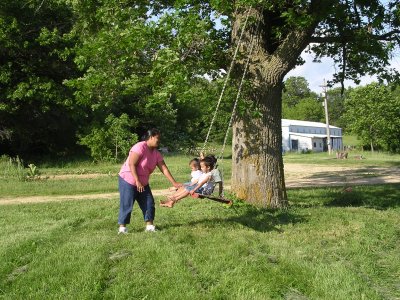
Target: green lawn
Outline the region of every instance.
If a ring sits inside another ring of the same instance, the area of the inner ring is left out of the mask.
[[[348,159],[336,159],[336,155],[334,152],[330,155],[326,152],[313,153],[309,153],[305,154],[301,153],[289,152],[285,153],[283,157],[284,163],[316,164],[323,165],[331,165],[350,166],[361,167],[380,166],[385,167],[400,166],[400,154],[392,154],[381,152],[375,152],[373,153],[369,151],[349,151],[348,154]],[[364,159],[358,159],[361,154]]]
[[[274,211],[256,208],[237,201],[231,208],[206,200],[185,199],[173,209],[157,209],[156,216],[157,233],[144,233],[141,214],[135,206],[129,235],[117,236],[118,196],[108,200],[81,200],[36,204],[0,205],[0,299],[243,299],[396,299],[400,297],[400,218],[400,183],[391,185],[356,187],[345,193],[341,188],[289,189],[290,208],[286,211]],[[120,164],[82,162],[37,163],[44,180],[19,181],[18,174],[27,172],[13,167],[4,157],[1,161],[0,196],[66,195],[117,192],[116,176]],[[186,181],[191,173],[187,165],[191,156],[168,154],[165,160],[178,181]],[[330,164],[347,163],[327,158],[326,154],[290,155],[284,157],[285,162]],[[350,163],[383,166],[398,166],[399,157],[385,154],[370,154],[366,160]],[[152,189],[169,187],[167,180],[158,172],[152,176]],[[231,161],[229,153],[220,164],[228,184],[231,170]],[[61,175],[104,174],[94,178],[56,178]]]
[[[85,162],[51,164],[47,163],[37,164],[41,179],[21,181],[18,177],[18,172],[15,166],[10,166],[7,158],[0,160],[0,202],[2,197],[18,196],[57,195],[67,195],[97,193],[104,193],[117,192],[118,188],[118,182],[117,175],[120,168],[120,164],[106,163],[95,163]],[[190,178],[189,160],[193,157],[188,155],[166,154],[164,159],[176,180],[180,182],[187,182]],[[157,168],[151,178],[151,185],[152,189],[165,189],[171,185],[168,181]],[[226,184],[229,184],[231,171],[231,158],[223,158],[219,163],[219,167],[223,173]],[[59,178],[63,175],[89,175],[92,174],[100,174],[101,176],[90,178],[83,178],[71,177]],[[25,176],[27,169],[18,171]]]
[[[334,152],[330,155],[326,152],[312,153],[308,153],[286,152],[283,157],[285,163],[319,164],[324,165],[358,166],[358,167],[381,166],[387,167],[394,166],[400,166],[400,154],[392,154],[384,152],[375,152],[356,150],[350,150],[348,153],[348,159],[342,159],[340,160],[336,159],[336,153]],[[343,135],[343,145],[356,147],[360,146],[360,142],[356,136],[348,135]],[[361,155],[363,159],[358,159]]]
[[[238,202],[231,208],[205,200],[185,199],[172,209],[157,208],[156,224],[160,230],[155,233],[145,233],[138,208],[134,210],[130,233],[123,236],[117,236],[118,199],[88,200],[38,204],[0,206],[0,298],[5,299],[379,299],[398,299],[400,295],[400,201],[400,184],[369,187],[355,187],[349,193],[336,188],[288,190],[291,206],[288,211],[273,211],[255,208]]]
[[[356,137],[358,136],[350,135],[343,135],[343,145],[346,146],[350,146],[357,147],[361,145],[361,141]]]

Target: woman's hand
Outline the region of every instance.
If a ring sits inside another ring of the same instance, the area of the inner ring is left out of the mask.
[[[176,181],[173,185],[174,187],[178,189],[178,188],[182,187],[182,184],[177,182]]]
[[[144,187],[140,181],[136,181],[136,186],[139,193],[143,192],[145,188]]]

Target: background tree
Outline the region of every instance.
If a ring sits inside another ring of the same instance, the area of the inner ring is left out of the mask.
[[[91,157],[97,161],[110,160],[119,161],[117,160],[125,158],[130,149],[138,140],[138,136],[132,133],[132,121],[128,118],[127,114],[123,114],[118,118],[111,114],[106,118],[104,126],[98,128],[94,127],[91,132],[80,139],[80,143],[88,147],[91,153]]]
[[[73,16],[70,8],[64,1],[24,1],[20,0],[12,1],[7,0],[0,3],[0,148],[2,153],[25,155],[51,153],[55,154],[70,153],[76,144],[75,133],[78,127],[77,120],[82,121],[82,111],[75,103],[70,90],[63,85],[63,79],[70,77],[77,76],[77,70],[67,49],[76,42],[69,33],[73,25]]]
[[[305,98],[301,100],[300,99],[299,103],[292,107],[289,107],[283,104],[282,113],[283,118],[289,119],[309,121],[319,122],[323,122],[325,117],[324,114],[324,109],[321,102],[317,99],[313,98]]]
[[[324,120],[324,110],[321,101],[316,93],[311,91],[309,88],[309,85],[307,81],[304,77],[290,77],[284,82],[284,86],[282,96],[282,117],[288,119],[311,121],[319,122]]]
[[[315,93],[310,90],[308,81],[303,77],[298,76],[296,77],[290,77],[286,79],[283,86],[282,99],[282,103],[288,107],[293,107],[297,105],[300,101],[306,98],[316,98],[318,97]]]
[[[211,83],[202,77],[206,73],[212,78],[217,78],[219,67],[224,65],[224,57],[221,51],[227,46],[226,33],[216,30],[211,7],[199,4],[170,6],[168,2],[126,1],[108,1],[99,5],[96,1],[74,3],[74,10],[78,17],[74,30],[82,33],[76,49],[77,55],[75,61],[84,74],[78,78],[68,81],[68,85],[76,90],[75,94],[78,100],[93,111],[91,125],[82,135],[82,139],[91,132],[101,130],[108,115],[126,113],[135,123],[133,130],[139,134],[149,127],[162,127],[164,139],[171,146],[176,148],[178,142],[189,138],[202,136],[204,127],[209,124],[208,112],[215,108],[210,105],[211,97],[215,97],[218,81]]]
[[[345,112],[345,101],[352,88],[342,90],[342,88],[331,88],[333,89],[328,89],[327,94],[329,113],[329,119],[331,124],[341,128],[345,131],[347,130],[347,123],[343,116]]]
[[[348,124],[348,128],[359,137],[364,144],[369,145],[372,151],[377,148],[379,148],[395,152],[400,150],[400,143],[399,139],[400,133],[400,101],[398,89],[394,94],[387,86],[374,83],[366,86],[357,88],[351,91],[345,102],[346,110],[344,117]]]

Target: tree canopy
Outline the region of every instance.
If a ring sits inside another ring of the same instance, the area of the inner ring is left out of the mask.
[[[288,119],[302,120],[319,122],[324,120],[324,112],[321,99],[319,99],[318,95],[310,90],[307,80],[303,77],[289,77],[284,83],[282,98],[282,117]]]
[[[0,138],[1,148],[11,154],[36,153],[44,153],[48,152],[61,153],[73,148],[75,143],[75,133],[79,126],[75,121],[81,117],[81,111],[74,106],[75,101],[71,92],[63,83],[64,79],[78,76],[78,71],[68,50],[76,43],[75,39],[69,35],[74,23],[73,13],[68,5],[62,1],[7,1],[0,2]]]
[[[378,147],[390,151],[395,152],[400,150],[400,142],[399,138],[400,134],[400,97],[398,88],[393,93],[390,88],[376,83],[372,83],[364,87],[357,88],[351,91],[348,98],[345,102],[346,111],[344,118],[349,124],[349,129],[360,137],[363,143],[371,145],[371,151]]]
[[[241,114],[250,109],[252,116],[263,114],[255,95],[263,95],[257,86],[282,87],[283,78],[289,70],[302,63],[300,55],[303,50],[314,52],[316,61],[326,55],[333,58],[337,68],[333,83],[351,79],[357,82],[362,75],[378,75],[379,79],[395,83],[398,79],[398,71],[387,68],[394,51],[398,48],[400,6],[398,1],[358,0],[298,0],[294,1],[222,0],[115,1],[25,0],[5,0],[0,3],[0,141],[2,154],[69,154],[79,145],[85,145],[93,151],[99,137],[107,133],[102,149],[95,150],[100,157],[116,156],[114,141],[123,136],[133,142],[144,129],[153,126],[162,127],[167,143],[173,146],[178,142],[191,142],[204,139],[220,91],[223,77],[221,69],[227,70],[232,54],[232,46],[236,41],[247,11],[250,17],[237,63],[242,64],[254,36],[258,41],[252,57],[248,81],[240,109]],[[283,113],[292,118],[317,120],[323,118],[317,96],[311,92],[302,78],[287,80],[282,100],[277,93],[274,97],[278,103],[283,103]],[[213,139],[221,138],[228,120],[241,68],[236,68],[213,132]],[[342,97],[332,102],[333,120],[340,120]]]

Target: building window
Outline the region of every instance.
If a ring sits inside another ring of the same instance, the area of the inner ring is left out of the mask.
[[[322,148],[322,143],[319,143],[320,148]]]
[[[313,143],[315,149],[317,147],[316,144],[316,142]]]

